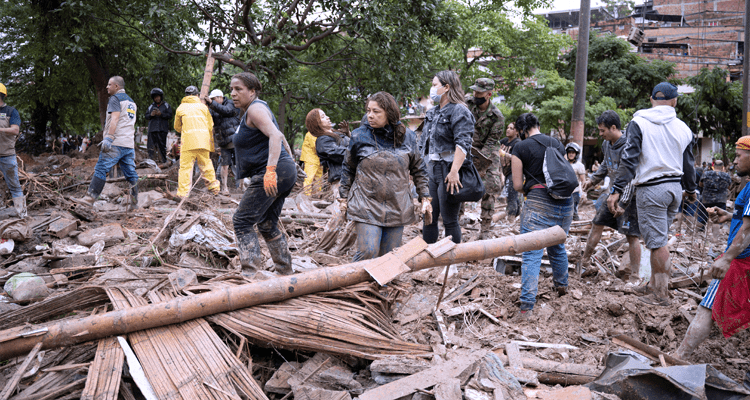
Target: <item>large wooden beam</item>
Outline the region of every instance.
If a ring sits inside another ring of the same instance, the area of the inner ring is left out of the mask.
[[[44,325],[0,331],[0,361],[28,353],[39,343],[43,343],[42,349],[57,348],[161,326],[179,323],[206,316],[288,299],[305,295],[335,289],[373,280],[364,267],[371,261],[363,261],[342,266],[318,269],[311,271],[213,291],[192,296],[180,297],[170,301],[100,314],[78,319],[65,320]],[[429,268],[520,253],[564,243],[566,235],[562,228],[557,226],[547,229],[515,236],[459,244],[443,255],[435,258],[426,251],[422,251],[405,263],[414,271]],[[424,245],[420,237],[404,246]]]

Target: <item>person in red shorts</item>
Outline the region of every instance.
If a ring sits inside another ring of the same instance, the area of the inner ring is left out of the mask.
[[[730,233],[726,252],[715,261],[708,273],[713,279],[675,355],[683,360],[690,356],[695,350],[711,333],[712,320],[716,322],[725,337],[729,337],[742,330],[750,327],[750,185],[746,185],[737,197],[733,215],[717,207],[707,208],[709,215],[714,221],[721,223],[731,221]],[[737,141],[735,163],[738,176],[750,176],[750,136],[744,136]]]

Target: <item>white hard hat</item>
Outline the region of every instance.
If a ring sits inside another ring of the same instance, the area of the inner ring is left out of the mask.
[[[215,89],[211,91],[208,97],[211,98],[220,97],[224,97],[224,95],[222,91],[218,89]]]

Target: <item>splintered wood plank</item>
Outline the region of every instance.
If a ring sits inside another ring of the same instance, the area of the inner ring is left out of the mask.
[[[361,400],[394,400],[411,394],[419,390],[423,390],[442,382],[446,382],[448,379],[456,377],[482,357],[487,354],[487,350],[481,350],[462,357],[458,357],[455,359],[412,375],[367,391],[358,397]]]
[[[389,253],[372,261],[365,267],[365,269],[375,281],[382,286],[384,286],[401,274],[412,270],[393,253]]]
[[[40,342],[36,344],[32,350],[10,380],[6,385],[2,392],[0,392],[0,400],[7,400],[11,395],[20,381],[22,377],[26,370],[34,359],[41,348],[43,343]]]
[[[81,400],[116,400],[118,396],[124,363],[125,355],[116,338],[110,337],[99,341],[95,357],[90,367],[85,386],[81,396]]]
[[[406,262],[427,248],[427,244],[421,238],[417,237],[394,251],[369,262],[365,269],[369,273],[371,277],[381,285],[385,285],[402,273],[412,271],[405,263]]]
[[[434,259],[443,255],[454,248],[457,244],[453,242],[452,237],[448,236],[439,241],[428,246],[426,250]]]

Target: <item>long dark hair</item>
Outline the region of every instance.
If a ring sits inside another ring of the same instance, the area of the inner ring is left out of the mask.
[[[319,108],[314,108],[307,114],[305,122],[306,127],[313,137],[318,138],[321,136],[328,136],[334,139],[337,144],[342,137],[334,132],[325,132],[321,126],[321,120],[320,113],[323,111]]]
[[[528,135],[528,131],[532,128],[539,128],[540,124],[538,118],[532,113],[524,113],[519,116],[515,122],[515,128],[519,133],[519,137],[520,135],[522,140],[529,136]]]
[[[406,128],[400,121],[401,114],[398,104],[393,96],[389,93],[382,91],[380,91],[368,97],[367,102],[373,101],[377,103],[379,107],[383,109],[386,113],[388,124],[394,129],[394,141],[395,147],[400,147],[403,143],[405,138]]]

